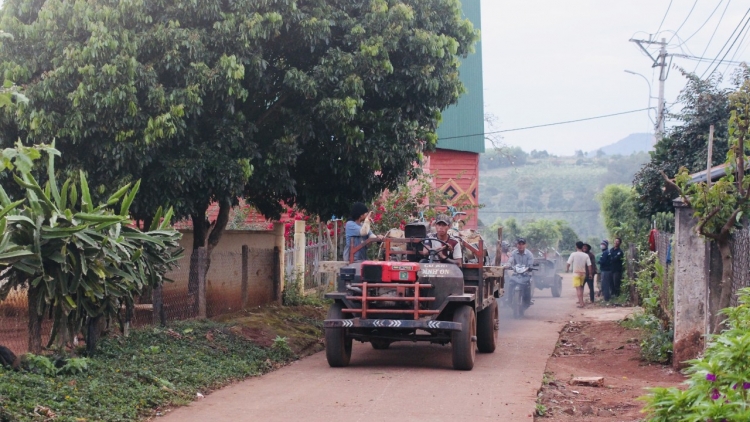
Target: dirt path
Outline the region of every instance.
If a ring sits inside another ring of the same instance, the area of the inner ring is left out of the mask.
[[[328,368],[324,353],[319,353],[266,376],[248,380],[212,393],[204,399],[169,413],[159,420],[188,421],[286,421],[290,420],[321,421],[339,420],[362,421],[458,421],[468,420],[531,421],[546,364],[555,347],[560,330],[571,319],[581,320],[588,311],[576,309],[570,277],[564,277],[563,298],[552,298],[549,290],[535,291],[535,302],[523,320],[513,320],[508,309],[501,308],[500,346],[493,355],[478,354],[473,371],[464,372],[451,369],[450,346],[395,343],[389,350],[375,351],[367,344],[355,344],[350,367],[339,369]]]

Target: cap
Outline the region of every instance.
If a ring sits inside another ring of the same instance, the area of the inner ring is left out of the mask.
[[[444,214],[441,214],[437,216],[435,220],[435,224],[442,223],[447,224],[445,225],[450,225],[450,219],[448,216]]]
[[[586,243],[585,242],[583,246],[586,247],[588,247],[589,251],[590,250],[592,249],[590,244]]]
[[[525,238],[520,237],[516,239],[516,242],[517,244],[520,243],[526,244],[526,242]]]
[[[608,247],[609,242],[605,239],[606,240],[602,240],[601,245],[604,245]]]
[[[352,205],[351,212],[351,219],[354,220],[360,219],[358,218],[369,211],[366,205],[360,202],[357,202]]]

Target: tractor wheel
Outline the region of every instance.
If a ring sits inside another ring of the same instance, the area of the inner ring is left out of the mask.
[[[454,313],[453,321],[462,324],[462,331],[453,331],[451,340],[452,346],[452,360],[454,369],[461,370],[469,370],[473,369],[476,353],[476,343],[475,345],[477,331],[476,322],[476,316],[473,308],[467,305],[463,305],[456,309]]]
[[[352,338],[346,337],[346,328],[325,328],[325,339],[326,357],[330,367],[345,367],[349,365],[352,349]],[[343,304],[336,302],[330,306],[326,319],[344,319],[342,310]]]
[[[373,348],[373,349],[378,350],[385,350],[389,348],[391,343],[389,340],[379,339],[375,339],[370,341]]]
[[[552,284],[551,291],[553,297],[560,297],[561,295],[562,285],[562,281],[561,277],[557,276],[556,275],[555,279]]]
[[[498,339],[499,318],[498,305],[497,300],[494,300],[490,306],[481,311],[477,315],[477,345],[479,353],[494,353]]]

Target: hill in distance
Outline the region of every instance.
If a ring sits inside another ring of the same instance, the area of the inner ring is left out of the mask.
[[[654,135],[650,133],[635,133],[629,135],[625,138],[614,143],[600,148],[606,155],[630,155],[637,152],[646,152],[653,149]],[[596,155],[596,150],[589,153],[591,154]]]

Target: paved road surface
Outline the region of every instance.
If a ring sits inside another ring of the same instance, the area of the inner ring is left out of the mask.
[[[251,379],[212,393],[204,399],[173,411],[159,420],[186,421],[368,421],[531,421],[546,362],[554,347],[564,323],[582,314],[575,306],[575,294],[569,277],[564,277],[562,298],[552,298],[549,289],[535,292],[535,303],[527,312],[524,320],[514,320],[508,308],[500,308],[500,345],[494,354],[478,354],[474,370],[466,372],[452,370],[450,346],[396,343],[387,350],[373,350],[369,344],[355,343],[350,367],[330,369],[322,352],[265,376]]]

